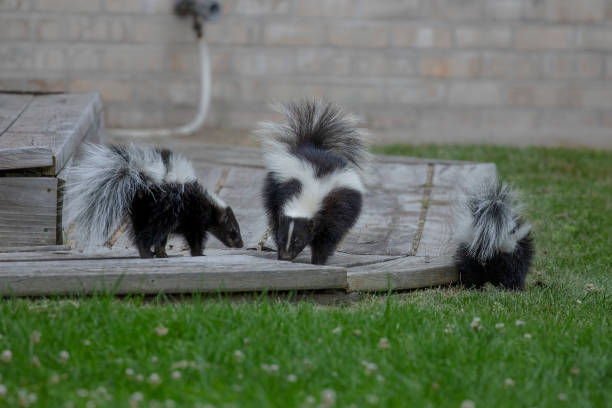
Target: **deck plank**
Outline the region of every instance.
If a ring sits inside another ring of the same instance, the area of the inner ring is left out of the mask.
[[[451,258],[405,257],[371,265],[349,268],[347,275],[347,285],[349,291],[374,291],[397,290],[418,288],[449,284],[457,280],[457,274]]]
[[[34,96],[29,94],[20,94],[0,93],[0,136],[2,136],[7,129],[12,125],[27,107],[32,100]]]
[[[421,239],[416,254],[418,256],[426,256],[439,257],[452,255],[456,248],[453,238],[455,223],[453,216],[459,199],[462,193],[462,189],[466,187],[466,183],[478,183],[489,177],[496,177],[496,166],[491,163],[471,163],[469,164],[436,164],[434,168],[433,185],[430,196],[430,200]]]
[[[102,124],[100,117],[102,106],[101,100],[97,92],[88,94],[59,94],[35,95],[18,117],[6,130],[0,139],[0,169],[7,169],[9,165],[17,165],[16,169],[43,167],[53,167],[54,174],[58,173],[64,166],[76,148],[86,136],[94,127],[96,132],[101,132]],[[28,152],[19,156],[20,149]],[[15,157],[20,157],[19,163],[15,163]],[[10,98],[21,96],[8,94]]]
[[[5,246],[30,245],[49,245],[56,244],[57,224],[57,196],[58,182],[56,178],[34,177],[1,177],[0,182],[0,242]]]
[[[158,293],[231,292],[273,290],[307,290],[337,288],[344,288],[346,284],[346,268],[325,267],[278,261],[273,261],[245,255],[215,256],[154,259],[111,259],[35,262],[11,262],[3,263],[0,269],[0,294],[21,296],[62,294],[69,293],[91,293],[99,291],[110,291],[116,294],[139,293]]]

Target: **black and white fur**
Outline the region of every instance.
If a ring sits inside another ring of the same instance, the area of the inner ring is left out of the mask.
[[[455,261],[461,284],[466,287],[480,288],[487,282],[513,290],[523,290],[534,252],[533,242],[530,234],[531,226],[523,220],[520,214],[520,205],[517,201],[516,193],[505,183],[501,184],[493,177],[470,188],[463,199],[458,212],[458,221],[455,236],[458,246],[455,256]]]
[[[74,223],[77,237],[92,245],[105,243],[129,214],[132,241],[137,247],[141,258],[167,257],[165,250],[168,234],[174,233],[183,235],[190,247],[192,256],[202,256],[208,230],[228,247],[242,247],[242,241],[238,224],[231,208],[215,195],[205,190],[197,180],[191,163],[184,157],[170,151],[132,144],[125,146],[110,146],[85,144],[83,157],[79,164],[71,169],[67,191],[68,202],[67,211],[69,224]]]
[[[365,144],[365,132],[356,127],[356,121],[352,116],[344,114],[334,105],[308,101],[277,106],[278,111],[286,117],[284,123],[262,123],[257,133],[262,141],[265,163],[268,170],[263,189],[263,199],[273,236],[277,245],[278,259],[291,261],[307,246],[311,247],[313,264],[325,264],[343,238],[359,217],[362,205],[362,195],[365,190],[359,171],[366,165],[369,158]]]

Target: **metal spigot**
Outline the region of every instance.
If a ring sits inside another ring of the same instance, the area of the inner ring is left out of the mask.
[[[193,27],[198,38],[202,38],[202,23],[208,21],[215,21],[221,16],[221,4],[216,0],[176,0],[174,8],[174,12],[180,17],[187,17],[191,16],[193,19]]]

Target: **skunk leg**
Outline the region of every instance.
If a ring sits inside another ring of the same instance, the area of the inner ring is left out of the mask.
[[[165,249],[167,242],[168,236],[166,235],[167,236],[163,237],[161,241],[154,245],[155,256],[158,258],[167,258],[168,256]]]
[[[184,235],[187,242],[190,247],[191,255],[194,256],[204,256],[203,252],[204,250],[206,239],[206,234],[204,231],[202,234],[195,232],[191,232]]]

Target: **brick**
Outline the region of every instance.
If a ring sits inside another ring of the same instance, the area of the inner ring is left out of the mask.
[[[523,14],[523,8],[522,6],[523,0],[496,0],[492,1],[485,1],[484,8],[485,6],[484,12],[485,16],[492,19],[501,20],[517,20],[521,18]]]
[[[103,64],[102,68],[111,71],[144,72],[163,72],[166,66],[166,55],[164,47],[146,45],[132,46],[116,45],[118,46],[108,46],[103,49]]]
[[[584,27],[578,33],[578,45],[584,49],[595,50],[612,50],[612,27],[598,28]]]
[[[582,106],[582,99],[580,89],[571,86],[561,85],[552,85],[533,83],[532,84],[516,85],[509,86],[508,91],[508,105],[521,108],[576,108]]]
[[[540,130],[561,130],[571,129],[575,131],[580,131],[581,136],[588,128],[599,127],[600,122],[599,115],[595,112],[589,111],[573,110],[547,111],[546,110],[538,112],[538,126]],[[575,143],[580,141],[580,138],[575,138],[569,138]]]
[[[167,15],[173,13],[173,1],[156,0],[152,1],[142,0],[105,0],[105,10],[112,13],[124,13],[147,14],[154,14]]]
[[[33,65],[29,67],[29,68],[41,71],[54,70],[63,70],[68,67],[69,62],[66,58],[64,49],[60,47],[37,46],[30,51],[33,53]]]
[[[67,39],[66,23],[61,17],[49,16],[39,19],[33,19],[32,21],[34,34],[34,38],[40,41],[46,41],[63,40]]]
[[[298,0],[297,8],[297,12],[299,16],[316,17],[359,18],[369,19],[386,18],[398,18],[415,17],[420,15],[420,0],[388,0],[382,1],[360,0]]]
[[[263,27],[263,41],[265,44],[280,45],[319,45],[323,43],[325,39],[325,30],[321,28],[318,24],[296,22],[292,23],[288,22],[270,22]]]
[[[205,29],[204,38],[211,44],[251,44],[259,42],[260,27],[256,19],[239,20],[224,17],[221,20],[205,25]]]
[[[331,45],[342,47],[356,47],[379,48],[387,46],[389,42],[389,34],[386,25],[365,25],[361,24],[341,25],[335,24],[329,28],[328,36],[328,40]]]
[[[587,108],[612,109],[612,87],[608,84],[604,83],[600,86],[596,87],[590,87],[582,90],[582,100],[583,106]]]
[[[480,20],[484,13],[484,9],[483,4],[486,2],[482,0],[463,0],[459,1],[455,0],[427,0],[423,2],[422,6],[424,10],[424,14],[434,19],[451,20]]]
[[[420,119],[419,128],[424,129],[443,131],[453,129],[453,139],[456,138],[456,129],[467,129],[473,132],[481,126],[483,113],[483,108],[463,107],[458,108],[456,107],[451,108],[447,107],[426,108],[420,112]]]
[[[200,93],[199,81],[170,80],[164,81],[138,81],[134,86],[133,99],[140,103],[149,104],[162,103],[172,107],[196,106],[198,102]]]
[[[518,28],[515,34],[515,47],[519,49],[530,50],[559,49],[568,49],[574,45],[576,35],[575,30],[571,28],[547,27],[539,27],[534,26],[528,27]]]
[[[27,11],[31,10],[32,6],[32,0],[0,0],[0,10],[15,11]]]
[[[502,102],[502,93],[498,84],[493,82],[458,82],[450,85],[448,97],[448,103],[451,105],[470,105],[485,106],[500,105]]]
[[[606,61],[606,79],[612,79],[612,56],[609,56]]]
[[[105,102],[116,101],[129,101],[132,97],[132,88],[130,82],[113,80],[96,80],[76,79],[70,81],[68,85],[70,92],[85,92],[98,91]]]
[[[108,21],[103,18],[84,16],[72,16],[67,20],[68,34],[69,38],[73,40],[86,41],[103,41],[107,40],[109,36]],[[62,24],[67,24],[64,20]]]
[[[602,56],[598,54],[564,54],[562,55],[548,55],[542,57],[542,73],[546,78],[565,79],[578,79],[599,78],[603,77],[604,67],[604,60]]]
[[[0,39],[5,40],[25,40],[29,38],[29,22],[27,19],[8,15],[2,15],[0,19]]]
[[[431,77],[445,78],[450,77],[479,77],[481,70],[481,57],[477,54],[452,54],[441,56],[425,56],[421,58],[419,66],[421,75]]]
[[[299,49],[295,58],[295,69],[297,73],[309,75],[317,74],[322,75],[347,75],[351,73],[354,63],[352,59],[353,53],[335,49]]]
[[[185,24],[185,22],[174,18],[140,18],[129,23],[128,37],[130,42],[159,44],[194,43],[196,40],[196,36],[190,24]]]
[[[512,43],[512,33],[510,28],[506,27],[486,27],[464,26],[456,29],[455,32],[455,41],[457,46],[462,47],[481,47],[492,48],[509,47]]]
[[[35,0],[34,3],[37,10],[65,12],[93,12],[101,10],[101,0]]]
[[[538,78],[541,72],[540,66],[541,60],[538,55],[524,54],[518,54],[514,52],[485,52],[482,56],[481,76],[489,78],[529,79]]]
[[[0,42],[0,68],[4,70],[21,70],[32,66],[33,54],[30,50],[22,46],[7,42]],[[2,76],[5,75],[4,71]]]
[[[200,69],[200,57],[198,47],[195,45],[181,45],[179,46],[174,46],[166,49],[166,58],[167,68],[170,72],[185,75],[189,75],[199,77]],[[219,54],[214,47],[211,47],[211,61],[213,72],[218,72],[219,64],[225,64],[225,67],[229,67],[229,56],[224,56],[223,58],[219,58]]]
[[[436,81],[412,80],[402,80],[400,81],[393,81],[386,84],[386,100],[394,104],[427,105],[440,104],[444,102],[446,95],[445,85],[443,83]]]
[[[377,130],[387,130],[400,129],[404,131],[417,128],[419,121],[419,115],[415,110],[397,109],[368,109],[361,113],[358,110],[356,113],[365,119],[365,125],[368,129]]]
[[[405,25],[403,26],[395,27],[392,31],[391,35],[392,39],[392,46],[397,47],[434,48],[449,48],[452,44],[452,36],[450,31],[448,28],[440,26],[423,26]]]
[[[101,58],[101,53],[99,49],[86,45],[76,45],[68,47],[66,55],[67,61],[69,61],[70,69],[76,71],[85,71],[100,70],[102,65]]]
[[[572,0],[525,0],[524,14],[527,19],[543,20],[561,23],[581,23],[598,22],[604,20],[608,3],[607,0],[582,0],[578,1]]]
[[[257,16],[261,15],[265,16],[274,15],[287,15],[291,9],[291,2],[284,0],[236,0],[233,6],[233,14],[253,15]]]
[[[294,73],[296,69],[295,61],[296,57],[295,52],[288,52],[282,53],[265,51],[253,53],[252,52],[242,53],[234,53],[230,63],[230,69],[232,73],[242,75],[284,75]]]

